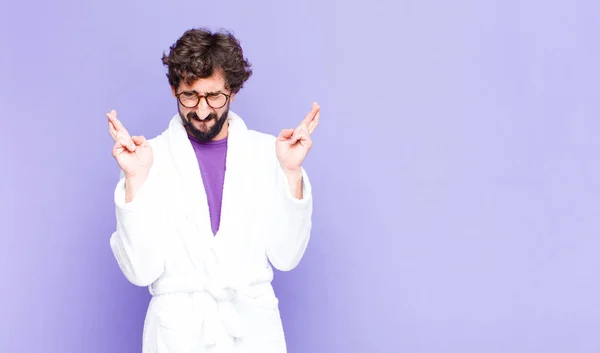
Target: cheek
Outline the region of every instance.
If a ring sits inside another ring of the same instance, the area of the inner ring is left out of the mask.
[[[187,108],[180,105],[179,108],[180,114],[186,117],[188,117],[189,114],[195,110],[193,109]]]
[[[225,112],[229,110],[229,105],[226,105],[226,106],[217,110],[217,113],[220,118]]]

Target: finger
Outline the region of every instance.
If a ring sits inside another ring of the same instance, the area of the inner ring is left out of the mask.
[[[308,114],[305,117],[301,123],[301,125],[306,125],[307,127],[310,123],[316,116],[319,112],[320,110],[320,106],[315,102],[313,102],[312,107]]]
[[[293,135],[294,131],[294,129],[282,129],[278,137],[279,142],[280,141],[284,141],[287,140]]]
[[[115,126],[114,128],[114,124],[110,121],[108,121],[108,125],[109,133],[113,140],[116,141],[117,132]]]
[[[144,136],[132,136],[132,140],[135,144],[137,146],[146,146],[147,142],[147,141]]]
[[[320,110],[316,115],[314,119],[308,124],[308,133],[311,135],[318,125],[320,116]]]
[[[112,111],[106,114],[106,115],[109,120],[113,125],[117,132],[119,133],[123,132],[129,135],[129,134],[126,129],[121,122],[117,117],[117,114],[115,110],[112,110]]]
[[[127,135],[120,132],[117,135],[117,143],[120,143],[123,147],[132,152],[134,152],[136,148],[136,146],[133,141],[132,138]]]
[[[300,125],[299,127],[295,129],[290,141],[291,144],[295,144],[297,142],[301,140],[305,140],[309,139],[309,136],[307,127],[303,125]]]
[[[114,146],[113,144],[112,154],[115,158],[119,155],[125,152],[126,152],[130,151],[125,147],[123,145],[119,140],[118,138],[115,142]]]

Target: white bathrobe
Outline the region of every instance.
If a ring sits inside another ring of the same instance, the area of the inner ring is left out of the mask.
[[[117,228],[110,238],[110,245],[120,268],[128,280],[137,286],[148,286],[152,296],[144,324],[143,353],[200,353],[209,352],[228,353],[285,353],[286,345],[276,296],[271,285],[273,268],[286,272],[296,267],[304,253],[310,237],[312,208],[312,195],[308,176],[303,168],[302,200],[295,198],[276,157],[275,137],[248,129],[240,117],[230,111],[228,145],[220,227],[215,237],[212,232],[207,200],[196,156],[178,115],[172,118],[168,130],[150,141],[154,155],[154,161],[147,178],[132,202],[125,203],[125,182],[122,174],[115,191]]]

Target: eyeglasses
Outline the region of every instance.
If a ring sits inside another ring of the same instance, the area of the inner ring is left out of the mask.
[[[231,96],[224,93],[213,93],[206,95],[200,95],[196,92],[192,91],[188,91],[175,94],[178,100],[184,107],[189,108],[196,108],[199,104],[201,99],[205,98],[206,103],[213,109],[218,109],[224,107]]]

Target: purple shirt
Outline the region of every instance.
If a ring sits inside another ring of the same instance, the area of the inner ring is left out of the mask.
[[[221,211],[222,200],[227,150],[227,138],[217,141],[201,142],[188,134],[197,158],[207,198],[213,234],[216,234],[219,228]]]

